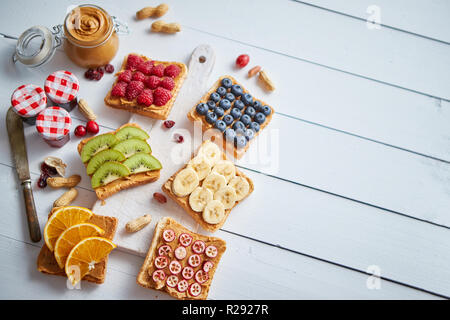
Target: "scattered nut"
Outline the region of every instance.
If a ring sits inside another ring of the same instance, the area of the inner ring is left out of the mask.
[[[161,203],[166,203],[167,201],[167,199],[163,194],[156,192],[153,195],[153,196],[157,201]]]
[[[130,221],[126,224],[125,228],[127,232],[132,233],[140,230],[150,223],[152,218],[151,215],[147,214],[143,216],[142,216]]]
[[[71,189],[67,191],[63,194],[56,200],[54,201],[53,206],[54,207],[66,206],[70,204],[77,196],[78,195],[78,191],[74,188],[71,188]]]
[[[168,23],[161,20],[159,20],[152,23],[151,27],[151,31],[156,32],[171,33],[175,33],[181,31],[181,27],[180,24],[176,23]]]
[[[275,90],[275,86],[268,76],[266,72],[263,69],[259,74],[259,78],[260,82],[264,85],[265,89],[269,91],[273,91]]]
[[[62,160],[56,157],[49,156],[44,159],[44,163],[49,166],[55,168],[55,169],[59,175],[63,177],[65,174],[65,168],[68,166]]]
[[[86,101],[87,100],[81,99],[78,102],[78,109],[80,112],[87,120],[92,121],[96,120],[97,117],[96,116],[92,109],[91,109]]]
[[[252,68],[248,71],[248,77],[250,78],[254,76],[260,72],[261,68],[260,66],[256,66]]]
[[[81,176],[79,175],[73,175],[67,178],[61,177],[52,177],[47,179],[47,183],[50,187],[55,188],[67,187],[70,188],[75,187],[81,180]]]
[[[161,4],[156,7],[145,7],[142,9],[136,12],[136,17],[139,21],[140,20],[150,17],[156,17],[158,18],[162,16],[168,11],[169,7],[167,4]]]

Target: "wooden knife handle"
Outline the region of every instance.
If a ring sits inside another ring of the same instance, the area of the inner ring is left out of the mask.
[[[41,239],[41,235],[39,223],[36,211],[30,180],[27,180],[22,183],[23,189],[23,193],[25,202],[26,212],[27,217],[30,236],[33,242],[39,242]]]

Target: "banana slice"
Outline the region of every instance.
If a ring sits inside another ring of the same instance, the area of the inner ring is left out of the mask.
[[[231,209],[234,205],[236,201],[237,198],[236,193],[234,188],[230,186],[225,186],[220,189],[214,193],[214,200],[219,200],[223,204],[225,209]]]
[[[193,210],[197,212],[202,212],[207,204],[208,203],[213,200],[213,194],[208,188],[198,186],[190,195],[189,198],[189,204],[192,209]]]
[[[200,181],[204,179],[211,171],[212,166],[210,162],[207,157],[201,154],[200,154],[195,157],[189,161],[188,166],[189,167],[193,169],[197,174]]]
[[[196,172],[191,168],[185,168],[178,173],[174,179],[172,186],[172,190],[174,194],[180,197],[183,197],[191,193],[199,184],[199,180]]]
[[[208,159],[211,164],[211,165],[215,165],[221,158],[222,153],[221,152],[219,147],[214,143],[210,141],[206,141],[201,147],[198,152],[198,154],[202,154],[203,155]]]
[[[204,210],[203,211],[203,217],[204,221],[210,224],[217,224],[221,222],[224,219],[225,215],[225,209],[223,203],[218,200],[211,200],[206,206]]]
[[[202,186],[209,189],[214,193],[223,187],[227,185],[226,180],[224,176],[215,172],[211,172],[204,180]]]
[[[236,195],[236,200],[239,201],[246,197],[248,194],[250,190],[250,186],[247,180],[244,178],[240,176],[236,176],[232,178],[228,184],[230,187],[234,188]]]
[[[216,172],[224,176],[227,182],[231,180],[230,179],[234,177],[236,173],[236,169],[234,165],[231,161],[227,160],[219,160],[215,165],[211,171]]]

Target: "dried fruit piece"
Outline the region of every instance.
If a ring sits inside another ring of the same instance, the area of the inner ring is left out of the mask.
[[[108,73],[113,73],[114,71],[115,70],[113,65],[112,64],[108,64],[106,65],[105,66],[105,71]]]
[[[42,173],[39,178],[37,184],[38,187],[41,188],[45,188],[47,185],[47,181],[50,176],[48,174],[44,173]]]
[[[172,128],[175,124],[175,122],[171,120],[167,120],[163,122],[163,125],[167,128]]]

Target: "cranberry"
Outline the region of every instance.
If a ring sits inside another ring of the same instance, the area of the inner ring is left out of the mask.
[[[86,76],[84,77],[90,80],[92,80],[93,79],[94,71],[93,69],[88,69],[85,73],[84,75]]]
[[[238,57],[236,60],[236,65],[240,68],[242,68],[246,66],[249,62],[249,56],[247,54],[243,54],[239,56]]]
[[[174,137],[175,141],[179,143],[182,143],[184,141],[184,137],[180,134],[175,134]]]
[[[39,178],[37,184],[39,188],[45,188],[47,185],[47,180],[49,177],[49,175],[45,173],[42,173]]]
[[[75,128],[74,132],[75,136],[80,137],[81,137],[85,136],[87,132],[86,127],[82,126],[83,125],[79,125]]]
[[[105,67],[105,71],[108,73],[113,73],[114,71],[114,66],[110,64],[107,64]]]
[[[175,124],[175,122],[171,120],[167,120],[163,122],[163,123],[166,128],[172,128]]]
[[[95,134],[99,132],[99,128],[98,124],[94,121],[90,120],[92,121],[88,121],[86,125],[86,128],[89,133]]]
[[[103,75],[105,71],[104,67],[98,67],[97,70],[97,72],[101,73]]]
[[[156,192],[153,195],[153,196],[157,201],[161,203],[166,203],[167,201],[167,199],[163,194]]]
[[[94,70],[93,73],[93,80],[99,81],[102,77],[103,75],[104,74],[99,72],[99,71]]]
[[[56,169],[47,165],[45,162],[42,162],[41,167],[41,173],[49,175],[56,175],[57,173]]]

